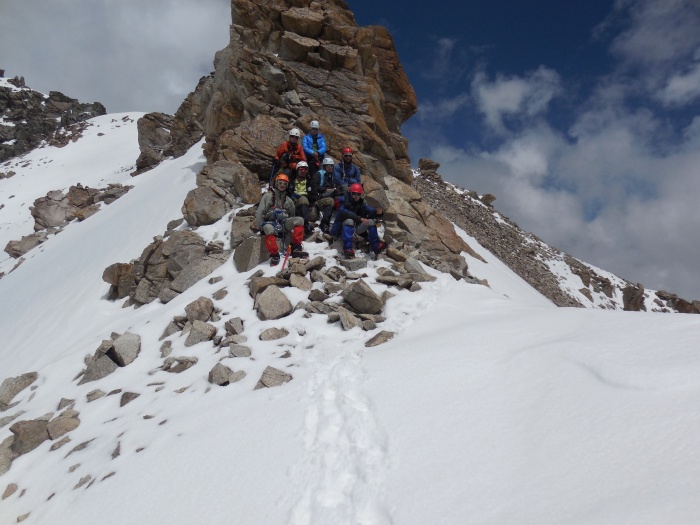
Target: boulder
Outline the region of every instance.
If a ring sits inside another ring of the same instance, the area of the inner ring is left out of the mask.
[[[212,340],[216,332],[216,327],[208,323],[198,320],[192,321],[192,326],[184,344],[187,347],[193,346],[199,343]]]
[[[273,327],[262,331],[259,337],[260,340],[264,341],[268,341],[280,339],[285,337],[290,334],[287,329],[281,328],[277,328]]]
[[[350,306],[355,310],[361,313],[375,314],[381,312],[384,304],[381,298],[366,284],[364,280],[359,279],[343,291],[341,295]]]
[[[0,443],[0,476],[1,476],[10,469],[12,461],[16,456],[12,449],[12,444],[15,436],[9,436]]]
[[[248,347],[244,345],[234,343],[229,345],[229,357],[235,357],[246,358],[252,356],[252,350]]]
[[[252,229],[255,225],[255,221],[254,217],[248,216],[243,216],[235,215],[232,220],[231,227],[230,246],[234,249],[236,248],[247,239],[256,235],[255,231]]]
[[[12,401],[15,396],[35,382],[38,377],[37,372],[30,372],[19,376],[5,379],[0,386],[0,413],[8,409],[12,406]]]
[[[113,348],[108,353],[109,356],[120,368],[128,365],[136,359],[140,353],[141,349],[141,339],[138,335],[127,332],[115,339],[113,343]]]
[[[255,387],[255,390],[263,388],[269,388],[281,385],[291,380],[293,376],[271,366],[267,366]]]
[[[372,347],[380,345],[394,337],[395,332],[390,331],[381,331],[370,339],[365,343],[365,347]]]
[[[208,382],[221,386],[226,386],[232,383],[238,382],[246,376],[245,371],[237,371],[235,372],[227,367],[220,363],[217,363],[210,371],[208,375]]]
[[[207,225],[215,223],[231,210],[231,207],[225,199],[212,187],[200,187],[194,189],[189,192],[182,206],[182,212],[185,219],[191,226],[196,226]]]
[[[80,424],[80,420],[77,416],[77,412],[72,411],[67,414],[62,414],[50,421],[47,426],[48,433],[51,440],[55,440],[59,438],[78,427]]]
[[[185,312],[189,322],[193,322],[196,320],[207,322],[211,317],[211,316],[214,311],[214,305],[211,299],[202,296],[185,307]]]
[[[49,422],[42,420],[28,420],[16,422],[10,427],[10,431],[15,435],[11,445],[11,449],[13,453],[19,456],[27,453],[33,450],[50,438],[47,428]]]
[[[244,321],[239,317],[235,317],[237,318],[232,318],[225,322],[224,328],[228,334],[232,334],[237,335],[241,334],[244,330]]]
[[[256,297],[254,305],[260,320],[273,320],[288,316],[293,311],[293,307],[291,303],[278,287],[273,285],[268,287]]]
[[[264,240],[262,236],[255,235],[247,238],[241,242],[235,250],[233,258],[237,271],[242,273],[250,270],[269,259],[269,254],[264,245]]]

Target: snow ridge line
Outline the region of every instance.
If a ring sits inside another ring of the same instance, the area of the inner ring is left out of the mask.
[[[312,370],[306,398],[308,404],[304,424],[304,439],[305,453],[298,467],[289,473],[300,490],[290,516],[289,525],[308,525],[324,523],[339,523],[373,525],[390,525],[392,521],[383,501],[386,473],[388,469],[387,435],[378,422],[373,404],[362,388],[367,375],[362,366],[362,349],[357,346],[357,340],[352,338],[330,345],[318,339],[309,341],[308,334],[303,349],[304,359]]]

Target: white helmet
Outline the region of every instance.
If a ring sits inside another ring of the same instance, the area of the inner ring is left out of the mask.
[[[318,129],[320,128],[319,123],[318,121],[314,120],[312,122],[311,120],[310,127],[312,129]]]
[[[333,159],[330,157],[325,157],[322,162],[322,166],[330,165],[332,166],[335,164]]]
[[[308,163],[305,161],[299,161],[296,166],[297,169],[302,168],[307,168],[308,170]]]
[[[301,134],[300,130],[297,128],[292,128],[289,133],[290,138],[291,137],[295,137],[300,138]]]

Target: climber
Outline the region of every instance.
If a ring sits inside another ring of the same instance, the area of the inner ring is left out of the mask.
[[[290,196],[295,203],[296,217],[303,217],[304,229],[305,234],[309,234],[313,231],[313,227],[309,223],[309,209],[311,196],[313,192],[310,178],[308,176],[308,165],[306,161],[298,161],[296,168],[296,177],[293,182]]]
[[[359,168],[352,162],[354,151],[349,147],[345,147],[342,151],[342,159],[334,168],[334,175],[337,187],[342,190],[343,195],[347,195],[348,187],[352,184],[361,184],[361,177]]]
[[[315,120],[310,123],[310,134],[304,136],[302,142],[303,147],[309,167],[309,176],[312,177],[315,173],[319,171],[327,149],[326,144],[325,137],[319,133],[319,122]]]
[[[387,247],[387,243],[379,239],[375,218],[383,216],[383,209],[379,207],[374,208],[368,205],[363,197],[363,187],[357,183],[352,183],[349,188],[349,195],[341,197],[342,204],[338,210],[331,232],[333,236],[337,237],[342,234],[343,249],[345,258],[351,259],[355,257],[354,240],[355,235],[366,237],[369,242],[371,251],[375,259]]]
[[[302,250],[302,242],[304,234],[303,219],[295,216],[295,206],[293,200],[287,196],[287,189],[289,182],[289,178],[285,173],[281,173],[276,176],[273,188],[264,193],[258,207],[256,215],[256,222],[261,232],[265,237],[265,245],[270,255],[270,263],[272,267],[279,263],[280,257],[276,238],[278,234],[285,239],[282,247],[286,249],[286,233],[291,233],[291,257],[309,257]]]
[[[279,173],[283,173],[292,179],[295,175],[296,165],[301,160],[306,161],[306,157],[303,149],[300,143],[301,133],[298,128],[292,128],[289,133],[288,140],[284,142],[278,147],[274,161],[273,166],[270,183],[270,187],[272,187],[272,179]]]
[[[339,196],[340,192],[335,185],[335,180],[333,175],[334,165],[334,160],[330,157],[325,157],[321,164],[321,169],[312,177],[312,190],[311,199],[321,215],[320,228],[323,233],[329,233],[331,217],[334,210],[334,205],[335,197]]]

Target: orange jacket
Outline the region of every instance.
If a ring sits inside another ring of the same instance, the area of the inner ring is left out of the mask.
[[[289,168],[296,169],[296,164],[300,161],[306,161],[307,159],[301,144],[293,145],[288,141],[284,141],[279,147],[275,157],[275,161],[279,162],[282,157],[285,153],[289,153]],[[281,167],[285,167],[283,163]]]

